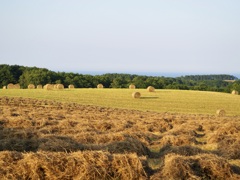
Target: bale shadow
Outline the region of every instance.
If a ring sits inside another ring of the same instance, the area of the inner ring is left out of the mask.
[[[140,97],[140,99],[158,99],[160,97]]]

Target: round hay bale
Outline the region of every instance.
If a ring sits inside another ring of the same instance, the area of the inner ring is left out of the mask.
[[[97,88],[99,88],[100,89],[105,87],[101,84],[99,84],[98,83]]]
[[[155,90],[156,89],[152,86],[148,86],[147,91],[150,92],[154,92]]]
[[[37,89],[42,89],[43,88],[42,85],[38,84],[40,85],[37,85]]]
[[[130,84],[129,87],[129,89],[135,89],[137,87],[133,84]]]
[[[222,117],[226,115],[226,114],[225,110],[221,109],[218,109],[216,112],[217,116]]]
[[[53,89],[53,85],[51,84],[46,84],[44,87],[45,90],[52,90]]]
[[[64,85],[62,84],[57,84],[56,89],[60,89],[58,90],[64,89]]]
[[[7,85],[7,89],[14,89],[14,84],[10,83]]]
[[[141,96],[140,92],[133,92],[132,95],[133,98],[140,98]]]
[[[7,87],[5,86],[3,86],[3,89],[7,89]]]
[[[53,84],[53,89],[57,89],[57,85],[59,84]]]
[[[67,87],[70,89],[74,89],[75,88],[73,84],[71,84]]]
[[[233,90],[231,94],[236,95],[238,95],[240,93],[238,92],[239,91]]]
[[[19,84],[15,84],[14,87],[14,89],[20,89],[20,85]]]
[[[35,85],[33,84],[29,84],[28,87],[28,89],[35,89]]]

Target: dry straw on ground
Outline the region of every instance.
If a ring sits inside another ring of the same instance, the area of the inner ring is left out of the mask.
[[[140,98],[141,96],[140,92],[133,92],[132,95],[133,98]]]
[[[56,101],[17,97],[9,97],[5,96],[0,98],[0,179],[165,179],[240,179],[240,155],[239,151],[240,143],[240,116],[227,116],[223,118],[212,115],[182,114],[174,113],[159,113],[155,112],[110,108],[72,103],[63,103]]]
[[[130,84],[129,87],[129,89],[135,89],[137,87],[133,84]]]
[[[51,152],[46,152],[42,151],[35,153],[24,153],[16,152],[2,151],[0,154],[0,164],[1,162],[0,171],[0,179],[93,179],[147,179],[147,176],[143,168],[142,164],[140,160],[136,154],[127,154],[123,155],[117,154],[111,154],[106,152],[96,151],[94,152],[90,151],[69,153]]]
[[[71,84],[67,87],[70,89],[74,89],[75,88],[73,84]]]
[[[179,179],[192,179],[196,180],[205,179],[234,179],[230,164],[224,159],[215,155],[209,154],[202,154],[194,156],[183,156],[175,154],[169,154],[165,156],[164,165],[162,169],[159,173],[154,174],[151,179],[153,180],[162,179],[172,179],[170,180]]]
[[[148,86],[147,91],[150,92],[154,92],[155,90],[156,89],[152,86]]]
[[[161,140],[160,143],[162,147],[169,145],[179,146],[186,145],[191,145],[195,144],[196,141],[195,138],[190,135],[186,134],[187,135],[182,134],[181,136],[179,135],[170,135],[166,134]]]
[[[28,89],[35,89],[35,85],[33,84],[29,84],[28,87]]]
[[[238,92],[239,91],[233,90],[231,94],[236,95],[238,95],[240,93]]]
[[[100,89],[105,87],[101,84],[99,84],[98,83],[97,88],[99,88]]]
[[[226,114],[225,110],[221,109],[218,109],[216,112],[217,116],[222,117],[224,117]]]
[[[238,137],[228,136],[230,137],[225,137],[225,139],[221,140],[218,144],[217,150],[218,148],[218,153],[223,157],[229,159],[240,159],[240,149],[239,151],[240,143],[240,139],[238,134]]]

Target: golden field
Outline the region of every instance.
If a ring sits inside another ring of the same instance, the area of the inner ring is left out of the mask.
[[[170,90],[157,90],[154,92],[147,92],[146,89],[73,89],[57,90],[29,89],[11,89],[7,90],[0,90],[0,96],[21,97],[42,99],[51,100],[55,100],[61,102],[73,103],[71,102],[87,105],[93,105],[105,107],[109,107],[125,109],[132,109],[144,111],[165,112],[170,112],[198,114],[215,114],[217,109],[224,109],[228,115],[232,116],[236,115],[240,115],[240,96],[231,94],[223,93],[200,91],[192,91]],[[137,91],[141,93],[141,99],[133,99],[131,94]]]
[[[189,91],[165,90],[157,90],[151,93],[143,89],[76,89],[54,90],[50,91],[33,89],[29,90],[21,89],[19,90],[0,90],[0,179],[138,179],[240,179],[240,119],[239,112],[240,96],[222,93]],[[220,117],[215,115],[217,108],[226,110],[226,116]],[[141,99],[133,99],[131,94],[136,91],[141,93]]]

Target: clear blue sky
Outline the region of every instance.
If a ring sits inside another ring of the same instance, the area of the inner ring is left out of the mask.
[[[0,0],[0,64],[13,64],[42,67],[57,71],[65,71],[84,72],[88,71],[115,72],[146,72],[199,74],[200,73],[213,74],[222,73],[233,74],[240,73],[240,0],[124,0],[40,0],[36,1],[30,0]]]

